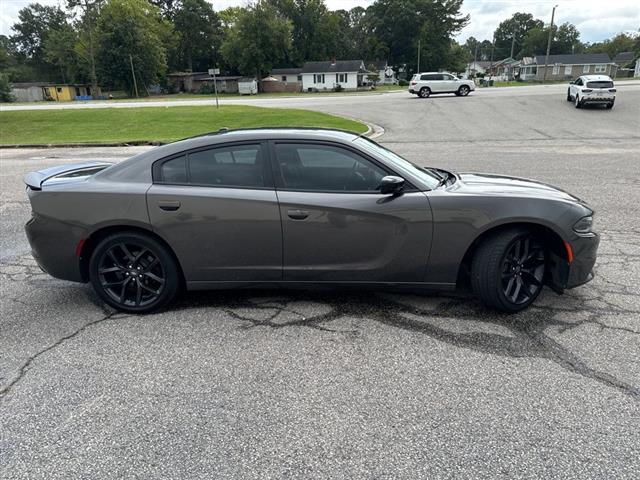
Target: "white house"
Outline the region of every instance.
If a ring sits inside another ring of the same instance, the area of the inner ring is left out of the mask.
[[[328,90],[333,90],[339,86],[346,90],[356,90],[365,84],[365,79],[367,72],[363,60],[354,60],[334,61],[312,62],[306,62],[302,69],[302,87],[303,91]]]
[[[634,76],[635,77],[640,77],[640,58],[638,58],[635,63]]]

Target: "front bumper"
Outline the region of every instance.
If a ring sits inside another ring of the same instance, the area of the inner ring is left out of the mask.
[[[594,278],[593,269],[597,256],[597,251],[601,237],[594,233],[588,236],[576,236],[570,243],[574,257],[573,262],[570,263],[569,268],[568,275],[565,288],[570,289],[584,284],[590,281]]]

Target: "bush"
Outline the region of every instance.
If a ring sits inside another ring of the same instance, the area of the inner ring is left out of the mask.
[[[398,85],[402,87],[404,87],[409,86],[409,82],[407,81],[408,80],[402,79],[398,81]]]
[[[336,84],[333,89],[334,92],[340,92],[344,91],[344,87],[341,85],[340,84]]]
[[[199,88],[197,93],[202,94],[214,94],[215,92],[215,86],[211,83],[202,83]]]
[[[9,83],[8,78],[6,75],[0,73],[0,102],[14,102],[15,98],[11,92],[11,87]]]

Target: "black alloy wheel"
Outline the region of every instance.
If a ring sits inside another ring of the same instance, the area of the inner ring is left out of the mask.
[[[484,304],[506,313],[513,313],[521,311],[533,303],[542,290],[544,283],[546,265],[545,244],[525,228],[513,228],[495,233],[484,240],[475,252],[471,267],[471,285]]]
[[[502,284],[504,296],[514,305],[528,304],[537,296],[542,287],[545,267],[545,258],[543,246],[530,237],[526,236],[517,239],[511,246],[504,257],[502,273]]]
[[[169,302],[177,293],[179,282],[179,275],[174,259],[165,247],[154,239],[138,233],[110,236],[99,244],[93,253],[90,265],[90,278],[94,288],[98,294],[106,303],[119,310],[137,313],[144,313],[157,309]]]

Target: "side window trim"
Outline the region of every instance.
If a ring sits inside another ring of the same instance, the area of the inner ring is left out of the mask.
[[[195,187],[237,189],[262,190],[275,190],[275,185],[273,171],[271,167],[271,154],[269,142],[265,140],[248,140],[225,143],[213,144],[185,150],[159,159],[153,162],[152,167],[152,183],[160,185],[186,186]],[[189,161],[190,154],[197,153],[203,151],[238,147],[243,146],[260,146],[260,153],[263,158],[263,167],[265,182],[265,187],[242,186],[201,184],[191,183]],[[185,157],[186,183],[166,182],[162,181],[162,164],[183,156]]]
[[[269,150],[273,174],[275,189],[282,191],[325,193],[332,193],[380,195],[380,192],[374,191],[362,191],[314,190],[286,188],[278,160],[276,147],[279,144],[310,145],[315,146],[325,146],[345,150],[361,157],[387,173],[387,175],[394,175],[401,176],[391,168],[364,152],[352,147],[339,143],[328,141],[302,139],[298,140],[292,139],[277,139],[273,140],[269,140]],[[419,190],[406,179],[404,192],[408,193],[417,191]]]

